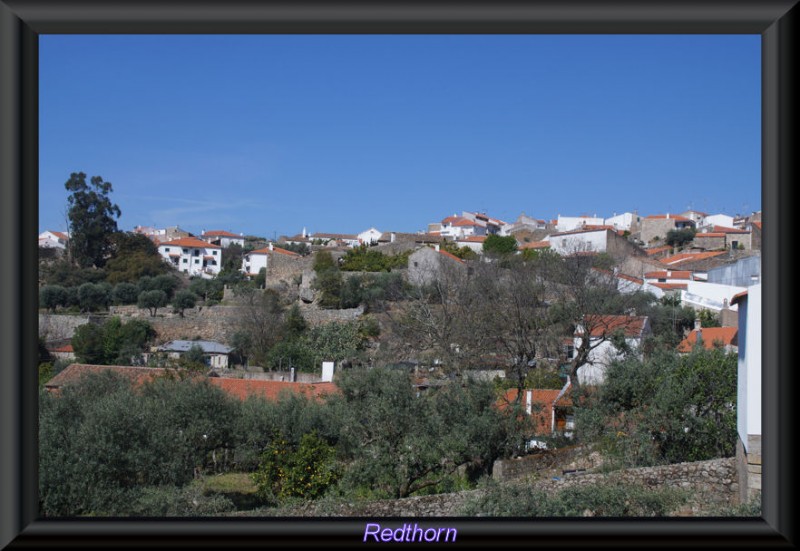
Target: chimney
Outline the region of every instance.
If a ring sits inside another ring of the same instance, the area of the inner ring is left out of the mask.
[[[694,329],[699,332],[702,328],[701,326],[701,322],[699,318],[695,318],[694,325]]]
[[[666,213],[666,219],[669,219],[670,217],[669,213]]]
[[[271,242],[269,242],[268,245],[269,250],[272,251],[274,250],[273,243]]]
[[[296,378],[295,369],[293,366],[290,370],[290,382],[296,382]]]
[[[395,242],[396,236],[396,235],[393,231],[390,235],[390,241],[391,243]]]
[[[307,232],[305,227],[303,227],[302,233],[302,237],[305,238],[307,237]]]

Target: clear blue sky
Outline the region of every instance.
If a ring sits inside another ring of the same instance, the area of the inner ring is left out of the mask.
[[[383,231],[417,231],[456,212],[479,210],[511,222],[522,212],[540,218],[594,214],[606,216],[636,209],[642,215],[695,209],[713,213],[747,213],[761,209],[760,154],[760,37],[756,35],[576,36],[567,35],[227,36],[110,36],[42,35],[40,39],[40,229],[65,229],[66,181],[72,171],[101,176],[113,184],[112,199],[121,207],[120,229],[132,229],[135,225],[178,226],[192,232],[220,229],[269,237],[308,231],[355,233],[374,226]]]

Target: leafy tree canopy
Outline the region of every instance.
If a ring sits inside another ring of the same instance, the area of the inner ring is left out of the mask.
[[[487,236],[487,237],[483,244],[483,249],[485,253],[499,255],[505,255],[512,254],[517,251],[517,245],[516,238],[512,236],[501,236],[494,234]]]
[[[116,219],[122,214],[119,207],[110,200],[109,195],[113,190],[111,182],[104,182],[100,176],[93,176],[88,185],[86,181],[86,173],[71,173],[69,180],[65,184],[65,188],[71,193],[68,199],[68,216],[70,224],[70,240],[69,245],[73,260],[81,267],[103,267],[112,249],[111,235],[117,231]]]

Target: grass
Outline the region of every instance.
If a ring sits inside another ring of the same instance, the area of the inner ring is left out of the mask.
[[[231,500],[238,510],[249,510],[260,506],[261,502],[257,495],[257,489],[249,473],[225,473],[216,475],[206,476],[199,480],[198,483],[204,494],[215,494],[224,496]]]

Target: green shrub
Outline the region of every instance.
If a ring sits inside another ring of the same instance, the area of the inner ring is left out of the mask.
[[[258,496],[267,501],[283,500],[287,498],[297,497],[307,499],[314,499],[321,496],[338,478],[335,462],[335,449],[319,437],[315,431],[302,436],[299,445],[293,446],[282,436],[276,435],[261,457],[261,462],[258,469],[253,475],[253,479],[258,488]]]

